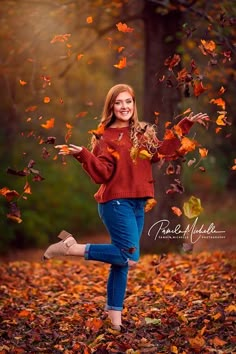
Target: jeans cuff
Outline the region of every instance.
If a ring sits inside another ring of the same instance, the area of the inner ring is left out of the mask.
[[[106,304],[105,306],[105,310],[111,310],[122,311],[123,309],[123,307],[111,306]]]
[[[84,256],[84,259],[87,260],[89,259],[89,252],[90,244],[86,244]]]

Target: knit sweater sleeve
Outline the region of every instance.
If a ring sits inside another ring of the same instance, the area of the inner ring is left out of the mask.
[[[158,152],[153,156],[152,161],[152,162],[156,162],[160,160],[160,155],[167,159],[167,160],[174,159],[179,156],[178,151],[181,145],[181,141],[176,135],[176,137],[168,139],[165,140],[160,142],[160,144],[158,148]],[[192,122],[186,118],[184,118],[176,125],[181,128],[183,136],[187,134],[191,128],[193,124],[193,122]]]
[[[113,172],[115,168],[115,160],[113,156],[109,153],[105,147],[101,148],[101,146],[96,146],[93,152],[90,152],[87,148],[83,147],[80,153],[73,155],[82,165],[83,168],[88,174],[96,184],[102,184],[107,182],[112,176]]]

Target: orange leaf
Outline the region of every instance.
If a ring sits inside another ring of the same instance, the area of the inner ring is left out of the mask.
[[[4,188],[0,189],[0,195],[2,195],[6,198],[8,202],[12,200],[15,197],[19,196],[19,193],[17,191],[8,189],[7,187],[2,187]]]
[[[31,312],[27,310],[23,310],[19,312],[18,317],[23,317],[21,318],[28,317],[31,315]]]
[[[72,34],[64,34],[60,35],[55,35],[51,41],[49,42],[51,43],[60,42],[64,42],[68,40],[71,35]]]
[[[27,181],[24,187],[24,193],[28,194],[32,194],[31,189],[31,188],[28,182]]]
[[[87,115],[88,112],[86,111],[82,111],[84,112],[78,112],[80,113],[76,114],[76,118],[81,118]]]
[[[196,350],[196,351],[200,351],[202,347],[203,348],[205,344],[205,342],[204,338],[200,335],[197,336],[193,338],[189,338],[189,342],[192,348]]]
[[[208,153],[208,149],[204,148],[199,148],[199,153],[202,158],[205,158],[206,157]]]
[[[126,57],[122,57],[124,58],[121,58],[118,64],[112,65],[115,67],[119,69],[121,69],[125,68],[127,64],[127,60]]]
[[[236,159],[234,159],[234,164],[231,168],[232,170],[236,170]],[[235,306],[235,310],[236,312],[236,308]]]
[[[134,31],[134,29],[130,27],[127,26],[127,24],[119,22],[120,23],[116,24],[116,26],[118,30],[119,31],[127,33],[127,32],[130,33]]]
[[[173,131],[169,129],[168,129],[165,131],[164,140],[167,140],[175,138],[175,135]]]
[[[101,124],[101,126],[100,124],[96,130],[89,130],[88,133],[93,134],[97,137],[102,135],[104,132],[105,128],[104,124]]]
[[[125,48],[126,47],[122,46],[117,49],[117,50],[119,53],[123,51]]]
[[[182,211],[177,207],[174,206],[172,207],[171,208],[174,214],[178,215],[176,216],[181,216],[182,215]]]
[[[72,129],[74,127],[68,123],[66,123],[66,128],[68,129]]]
[[[22,85],[23,86],[27,84],[27,82],[22,80],[19,80],[21,86]]]
[[[15,222],[20,223],[22,222],[22,219],[19,217],[11,214],[7,214],[7,218]]]
[[[228,341],[225,341],[221,339],[217,336],[215,338],[211,340],[211,341],[214,346],[214,347],[223,346],[228,343],[226,342]]]
[[[85,55],[83,54],[78,54],[77,56],[77,60],[79,60]]]
[[[54,127],[54,124],[55,120],[56,119],[52,118],[48,120],[47,120],[45,124],[41,124],[42,127],[46,129],[50,129]]]
[[[203,84],[201,80],[200,82],[193,83],[195,84],[193,85],[194,91],[194,95],[197,97],[203,93],[203,92],[207,90],[207,88],[203,86]]]
[[[193,151],[196,147],[196,143],[195,141],[190,139],[187,137],[183,137],[181,141],[181,146],[179,150],[180,153],[183,154],[187,153],[188,152]]]
[[[215,129],[216,133],[217,134],[223,129],[220,127],[218,127]]]
[[[51,99],[49,98],[51,97],[45,96],[44,99],[44,103],[49,103]]]
[[[103,326],[103,321],[101,319],[97,318],[92,318],[88,319],[85,323],[85,327],[90,329],[91,331],[96,332]]]
[[[115,157],[117,160],[121,158],[120,157],[119,153],[115,150],[111,148],[107,147],[108,152],[112,154],[111,155]]]
[[[69,149],[68,145],[64,144],[65,145],[56,145],[55,147],[56,149],[60,149],[62,151],[66,153],[69,153]]]
[[[169,67],[169,70],[171,70],[180,63],[181,59],[180,55],[178,54],[174,54],[173,57],[169,57],[165,60],[164,65]]]
[[[86,21],[89,25],[90,24],[93,22],[93,18],[94,17],[91,16],[87,17]]]
[[[145,206],[145,207],[144,211],[147,212],[151,210],[157,203],[157,201],[153,198],[149,198],[146,203]]]
[[[36,110],[37,108],[36,104],[35,106],[30,106],[25,109],[25,112],[32,112]]]
[[[213,53],[216,48],[215,42],[212,40],[209,41],[201,40],[201,46],[199,46],[201,50],[204,55],[207,55],[207,53]]]
[[[221,98],[217,98],[219,99],[211,99],[210,103],[216,104],[217,105],[221,107],[222,107],[223,110],[225,110],[225,101]]]

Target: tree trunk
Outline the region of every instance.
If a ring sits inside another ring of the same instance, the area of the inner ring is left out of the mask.
[[[145,39],[145,61],[144,106],[144,120],[154,123],[154,111],[160,112],[158,127],[158,134],[159,139],[163,139],[164,127],[166,121],[172,121],[173,117],[177,114],[180,95],[178,91],[174,88],[170,88],[159,81],[166,69],[164,66],[165,59],[175,54],[180,41],[176,37],[176,33],[180,28],[181,12],[177,11],[171,11],[165,15],[162,15],[156,11],[157,5],[150,1],[145,1],[144,11]],[[144,230],[141,242],[141,248],[143,253],[175,251],[179,250],[182,240],[175,239],[172,234],[172,239],[162,239],[163,233],[157,233],[160,224],[153,226],[156,223],[166,219],[165,225],[169,221],[169,227],[172,231],[177,224],[181,224],[181,219],[173,214],[170,206],[180,206],[181,200],[180,194],[175,193],[167,196],[166,191],[175,178],[179,178],[179,176],[165,174],[166,165],[160,169],[155,163],[153,170],[155,193],[155,198],[158,203],[151,211],[146,214]],[[153,225],[152,231],[150,229]]]

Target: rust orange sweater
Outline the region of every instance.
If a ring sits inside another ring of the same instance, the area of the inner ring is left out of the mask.
[[[177,155],[177,151],[181,144],[180,140],[177,137],[160,142],[158,152],[150,159],[137,157],[135,162],[131,159],[130,152],[132,145],[130,138],[130,132],[129,127],[119,128],[106,128],[103,135],[92,153],[87,148],[83,147],[82,151],[74,156],[82,165],[83,169],[87,172],[94,182],[101,185],[94,197],[98,203],[103,203],[113,199],[122,198],[152,198],[154,195],[154,189],[152,173],[152,163],[159,161],[159,154],[163,155],[168,159],[174,159]],[[183,134],[187,134],[193,123],[185,118],[178,124],[181,128]]]

